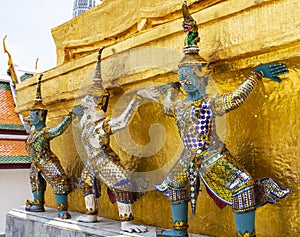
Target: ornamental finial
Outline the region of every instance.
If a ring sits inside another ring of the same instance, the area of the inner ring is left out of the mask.
[[[5,40],[7,37],[7,35],[5,35],[3,39],[3,43],[4,53],[6,53],[8,56],[8,74],[11,78],[14,86],[16,86],[17,83],[18,85],[18,79],[15,71],[14,66],[11,55],[7,49],[6,47]]]

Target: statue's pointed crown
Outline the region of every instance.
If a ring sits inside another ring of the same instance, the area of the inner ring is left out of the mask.
[[[96,65],[95,74],[93,80],[93,85],[97,87],[98,87],[103,90],[103,84],[102,86],[103,81],[101,77],[101,58],[102,52],[105,47],[106,46],[102,46],[102,48],[101,46],[98,52],[98,56]]]
[[[34,110],[46,110],[46,106],[42,103],[41,86],[41,81],[43,74],[40,74],[38,78],[37,86],[36,91],[35,100],[34,98],[34,103],[31,109]]]
[[[92,81],[92,83],[89,87],[87,93],[91,95],[97,95],[99,96],[104,90],[103,85],[103,81],[101,75],[101,58],[102,52],[105,47],[103,46],[99,49],[97,59],[96,66],[94,74]]]
[[[105,47],[106,46],[101,46],[98,52],[98,56],[96,66],[94,77],[92,83],[92,85],[88,92],[88,94],[90,94],[94,96],[94,100],[97,105],[99,110],[104,110],[102,111],[106,112],[108,104],[110,94],[103,86],[103,82],[101,74],[101,58],[102,52]]]
[[[182,7],[183,21],[182,25],[183,29],[186,34],[185,40],[184,43],[184,48],[183,50],[184,56],[180,62],[178,67],[182,66],[191,65],[198,63],[205,65],[207,65],[207,61],[200,56],[199,55],[199,48],[197,44],[200,42],[200,38],[198,35],[198,28],[197,23],[189,12],[187,4],[187,1],[185,0],[183,3]]]

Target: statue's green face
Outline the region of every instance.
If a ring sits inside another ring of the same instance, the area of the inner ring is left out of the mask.
[[[179,69],[178,74],[180,82],[182,86],[186,93],[188,93],[188,94],[197,92],[200,93],[200,97],[206,96],[205,89],[208,83],[208,77],[207,73],[202,70],[203,69],[200,63],[199,65],[195,65],[181,66]]]
[[[42,111],[38,110],[31,110],[30,112],[30,116],[29,114],[28,119],[30,123],[30,125],[34,125],[38,124],[41,120],[42,115]]]

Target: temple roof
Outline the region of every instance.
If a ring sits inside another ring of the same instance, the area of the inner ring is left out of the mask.
[[[28,154],[25,148],[25,141],[23,140],[12,140],[0,139],[0,164],[10,164],[29,163],[29,159]]]
[[[26,138],[26,133],[22,123],[18,115],[14,112],[15,106],[14,101],[9,83],[5,81],[0,81],[0,137],[0,168],[9,168],[24,167],[24,165],[28,165],[30,163],[30,159],[27,152],[25,148]]]
[[[0,117],[0,129],[13,130],[20,130],[24,131],[25,130],[19,117],[14,111],[15,107],[15,106],[12,94],[9,83],[5,82],[0,82],[0,112],[1,110]]]

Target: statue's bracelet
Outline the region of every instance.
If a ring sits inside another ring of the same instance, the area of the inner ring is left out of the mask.
[[[142,102],[144,99],[141,95],[137,94],[134,95],[134,96],[137,101]]]
[[[110,126],[109,121],[111,120],[110,117],[106,117],[104,121],[103,122],[103,129],[106,133],[107,134],[112,135],[110,134],[114,134],[113,133]]]
[[[251,73],[253,77],[258,77],[254,79],[262,79],[263,76],[264,78],[264,73],[261,71],[252,71]]]
[[[70,117],[71,121],[73,120],[73,114],[71,110],[70,112],[66,115]]]

